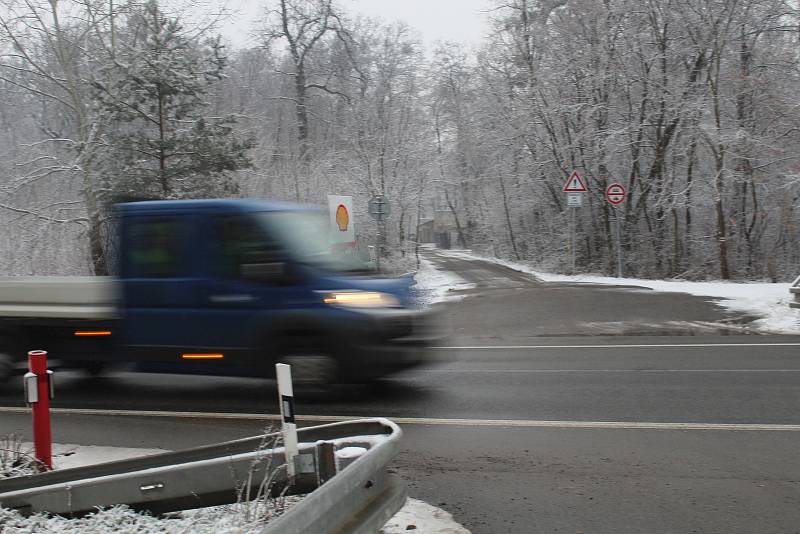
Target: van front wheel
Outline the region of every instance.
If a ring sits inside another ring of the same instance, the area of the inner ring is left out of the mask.
[[[0,384],[8,380],[11,376],[13,369],[13,361],[10,355],[2,353],[0,353]]]
[[[89,362],[83,366],[83,371],[89,376],[94,378],[102,376],[106,370],[107,366],[104,362],[92,361],[94,362]]]
[[[288,354],[277,359],[277,363],[283,363],[291,366],[292,383],[296,387],[323,387],[335,384],[339,378],[339,362],[333,357],[321,354],[315,354],[299,353],[297,354]]]

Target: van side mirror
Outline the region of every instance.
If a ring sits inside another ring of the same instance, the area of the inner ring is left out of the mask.
[[[288,276],[288,271],[286,263],[282,262],[260,262],[256,263],[243,263],[240,267],[240,273],[242,278],[251,282],[277,284],[286,283]]]

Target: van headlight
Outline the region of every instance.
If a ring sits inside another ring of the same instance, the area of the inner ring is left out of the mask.
[[[349,308],[391,308],[402,307],[399,299],[393,295],[387,293],[366,291],[351,290],[345,291],[332,291],[322,292],[324,302],[328,305]]]

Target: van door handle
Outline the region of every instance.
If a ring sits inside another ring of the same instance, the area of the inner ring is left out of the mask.
[[[209,297],[209,300],[214,303],[240,303],[251,302],[255,300],[254,296],[247,294],[230,294],[226,295],[213,295]]]

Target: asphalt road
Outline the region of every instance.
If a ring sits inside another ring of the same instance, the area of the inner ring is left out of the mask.
[[[731,313],[716,305],[713,301],[678,293],[663,293],[640,287],[599,285],[586,283],[543,283],[526,274],[486,262],[434,256],[432,260],[437,268],[456,273],[467,282],[477,286],[474,290],[460,293],[469,296],[468,300],[450,305],[447,315],[455,342],[462,345],[528,344],[544,337],[601,336],[642,336],[746,335],[752,332],[747,324],[752,318],[742,314]]]
[[[445,508],[475,533],[589,532],[800,532],[800,337],[746,335],[748,318],[732,315],[702,298],[638,290],[542,283],[524,274],[481,262],[433,257],[433,262],[476,284],[465,299],[451,304],[443,311],[451,336],[436,352],[440,363],[372,387],[297,395],[297,412],[321,420],[358,416],[388,416],[400,421],[405,433],[403,450],[393,466],[408,482],[411,495]],[[277,412],[275,385],[255,380],[119,373],[94,381],[66,372],[58,374],[56,407],[92,410],[95,415],[66,411],[55,414],[54,435],[58,442],[175,449],[252,435],[269,423],[260,416]],[[15,384],[0,393],[0,431],[28,434],[29,422],[21,403],[22,389]]]

